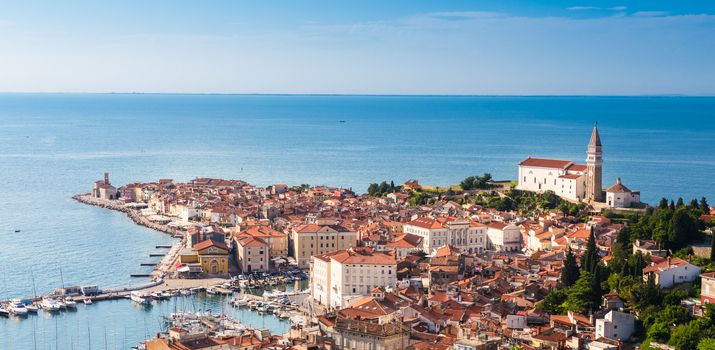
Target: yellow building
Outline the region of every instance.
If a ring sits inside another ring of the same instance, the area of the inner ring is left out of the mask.
[[[211,240],[207,240],[197,244],[193,247],[197,253],[198,257],[198,261],[205,273],[212,274],[228,274],[229,270],[228,266],[229,254],[229,247],[224,243]]]
[[[312,256],[323,254],[339,250],[344,250],[356,246],[357,242],[357,231],[351,231],[343,226],[337,225],[327,225],[305,224],[293,228],[292,237],[293,255],[297,262],[299,267],[305,269],[309,268]]]

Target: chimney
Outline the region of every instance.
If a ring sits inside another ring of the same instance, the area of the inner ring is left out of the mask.
[[[104,183],[107,185],[109,185],[109,174],[110,173],[106,172],[104,174]]]

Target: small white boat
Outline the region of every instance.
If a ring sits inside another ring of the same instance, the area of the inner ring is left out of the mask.
[[[0,305],[0,316],[8,317],[9,315],[10,314],[8,309],[7,309],[2,305]]]
[[[9,304],[8,309],[9,312],[17,316],[24,316],[28,314],[28,311],[24,304],[18,302],[14,302]]]
[[[219,293],[217,289],[213,287],[210,287],[206,289],[207,294],[214,295],[215,295]]]
[[[146,296],[141,293],[137,292],[131,292],[130,297],[131,300],[136,303],[144,305],[149,303],[148,298],[147,300]]]
[[[87,305],[91,305],[93,303],[91,299],[89,298],[85,298],[83,301],[84,304]]]
[[[67,309],[68,308],[76,308],[77,304],[78,303],[71,298],[66,298],[64,299],[64,303]]]

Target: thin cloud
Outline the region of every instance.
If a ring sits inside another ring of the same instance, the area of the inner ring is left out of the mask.
[[[660,11],[638,11],[633,14],[634,17],[661,17],[668,16],[670,12]]]
[[[571,6],[573,7],[568,7],[567,10],[574,11],[586,11],[601,10],[601,8],[600,7],[590,6]]]
[[[616,6],[608,8],[608,10],[617,11],[626,11],[627,9],[627,7],[625,6]]]

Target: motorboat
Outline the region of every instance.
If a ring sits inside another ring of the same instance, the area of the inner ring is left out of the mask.
[[[32,313],[35,314],[39,311],[39,307],[34,304],[25,304],[25,308],[27,309],[28,313]]]
[[[131,292],[130,297],[131,300],[136,303],[139,304],[145,305],[149,303],[149,302],[145,295],[141,293],[137,292]]]
[[[71,308],[73,309],[77,307],[77,303],[74,299],[70,298],[65,298],[64,301],[64,305],[65,303],[66,308]]]
[[[0,316],[8,317],[10,314],[8,309],[7,309],[2,305],[0,305]]]
[[[85,298],[83,301],[83,302],[85,305],[89,305],[93,304],[93,301],[89,298]]]
[[[40,307],[45,310],[51,312],[56,312],[61,310],[61,307],[57,300],[49,298],[44,298],[40,303]]]
[[[28,311],[24,304],[17,302],[11,302],[8,307],[8,311],[12,314],[18,316],[24,316],[28,314]]]

